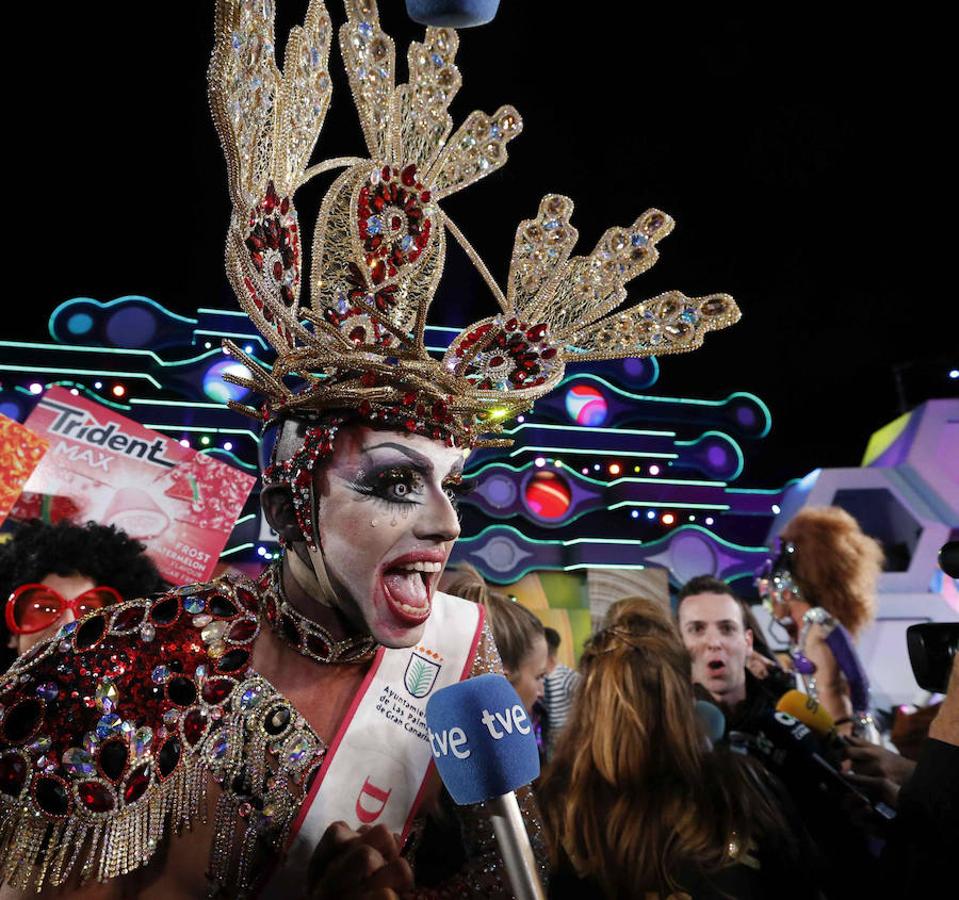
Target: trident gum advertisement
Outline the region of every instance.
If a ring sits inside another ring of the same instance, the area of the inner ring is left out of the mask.
[[[26,491],[70,497],[77,509],[73,520],[80,522],[91,520],[118,527],[145,544],[165,579],[177,585],[210,579],[221,552],[256,479],[224,463],[180,445],[178,441],[148,429],[112,410],[56,386],[46,392],[25,423],[26,427],[48,441],[50,449],[25,486]]]

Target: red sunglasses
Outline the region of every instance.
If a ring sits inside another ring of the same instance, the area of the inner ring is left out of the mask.
[[[122,602],[122,598],[113,587],[97,586],[71,599],[66,599],[57,591],[43,584],[26,584],[17,588],[6,601],[5,620],[10,631],[16,634],[32,634],[50,627],[69,609],[77,619],[89,613],[109,605]]]

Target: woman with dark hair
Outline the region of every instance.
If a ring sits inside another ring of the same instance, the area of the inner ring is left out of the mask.
[[[61,626],[102,605],[148,596],[167,587],[154,563],[145,553],[145,546],[114,527],[89,522],[84,525],[62,522],[52,525],[36,519],[25,522],[8,541],[0,545],[0,596],[7,603],[0,627],[3,649],[11,651],[3,663],[4,670],[14,658],[39,642],[53,635]]]
[[[696,897],[816,896],[800,866],[794,838],[787,829],[775,787],[751,761],[723,749],[707,750],[694,710],[690,659],[666,610],[653,601],[631,599],[611,608],[604,627],[587,643],[579,667],[584,677],[571,716],[575,726],[564,732],[538,792],[554,869],[549,896],[623,898],[680,895]]]

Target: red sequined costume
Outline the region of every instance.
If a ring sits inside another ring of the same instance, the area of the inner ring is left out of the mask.
[[[283,853],[290,828],[313,777],[321,767],[327,747],[296,709],[249,665],[255,640],[275,615],[279,575],[275,566],[257,584],[237,577],[175,590],[154,600],[137,600],[87,617],[21,657],[0,684],[0,805],[0,878],[14,887],[25,888],[115,878],[145,866],[168,837],[206,815],[208,787],[219,785],[208,878],[210,896],[243,896],[254,890]],[[447,897],[509,895],[491,830],[479,808],[465,808],[460,819],[468,864],[444,890]],[[502,670],[489,632],[484,630],[472,674]],[[523,807],[535,845],[539,845],[539,827],[531,794],[525,793]],[[405,851],[415,860],[416,829]]]

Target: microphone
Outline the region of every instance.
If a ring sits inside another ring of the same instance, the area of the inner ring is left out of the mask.
[[[776,710],[790,715],[811,729],[822,741],[829,754],[831,763],[836,767],[843,756],[843,738],[837,733],[834,720],[816,700],[795,689],[789,691],[780,698],[776,706]]]
[[[539,757],[531,720],[515,690],[502,675],[486,674],[437,690],[426,705],[428,737],[437,771],[453,799],[459,806],[486,802],[491,812],[491,821],[516,900],[546,900],[531,846],[514,792],[516,788],[528,784],[540,774]]]
[[[797,718],[784,711],[778,710],[759,722],[755,734],[731,733],[730,740],[734,748],[759,756],[787,783],[801,783],[815,790],[828,792],[835,789],[855,797],[887,819],[895,818],[895,812],[882,803],[875,804],[852,784],[828,761],[819,752],[819,744],[811,728]]]
[[[694,706],[694,711],[698,722],[706,740],[707,749],[711,750],[725,735],[726,721],[724,714],[715,704],[702,700],[696,700]]]

